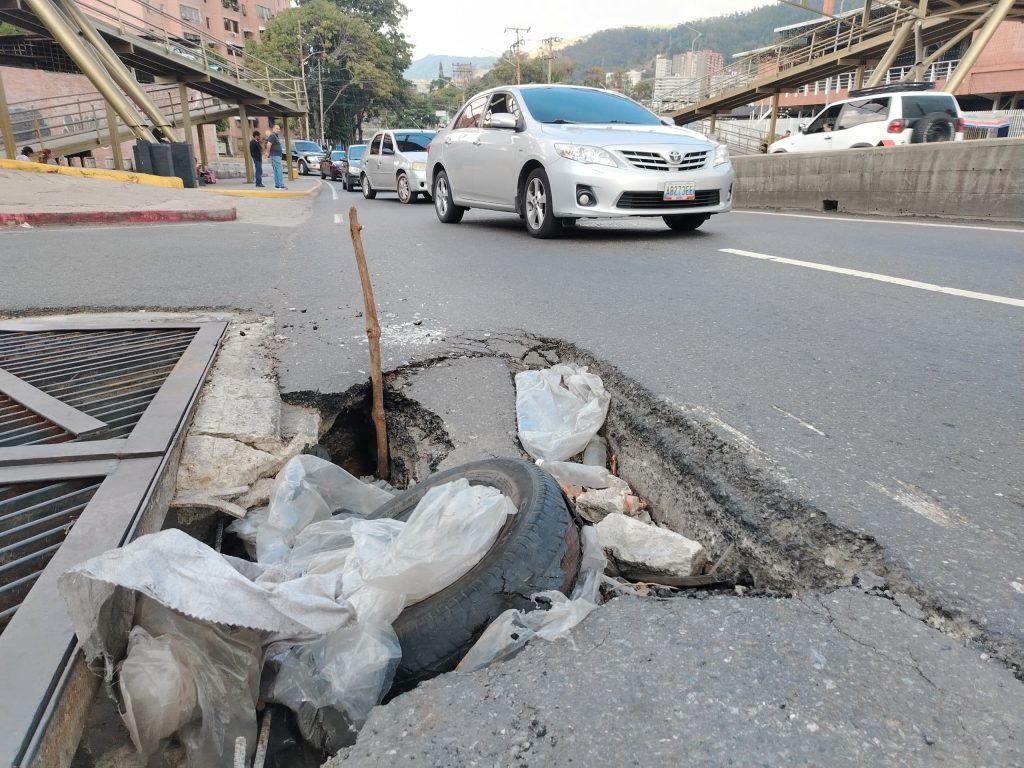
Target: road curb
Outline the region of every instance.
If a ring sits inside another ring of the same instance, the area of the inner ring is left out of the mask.
[[[182,180],[177,177],[165,177],[133,172],[103,169],[79,168],[5,159],[0,159],[0,169],[39,173],[45,173],[107,181],[113,181],[159,187],[178,189],[184,188]]]
[[[204,188],[199,190],[207,193],[227,196],[244,197],[271,198],[289,198],[310,197],[318,193],[323,184],[323,181],[317,181],[315,185],[308,190],[278,190],[274,189],[262,190],[250,189],[252,190],[243,190],[227,189],[221,190]]]
[[[62,226],[163,223],[216,222],[234,221],[237,216],[235,207],[197,210],[153,210],[103,211],[4,213],[0,211],[0,226],[15,226],[25,224],[32,226]]]

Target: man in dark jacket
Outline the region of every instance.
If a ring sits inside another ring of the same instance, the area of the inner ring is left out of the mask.
[[[263,149],[260,132],[254,129],[249,144],[249,153],[254,165],[255,183],[255,187],[263,187],[262,178],[262,169]]]

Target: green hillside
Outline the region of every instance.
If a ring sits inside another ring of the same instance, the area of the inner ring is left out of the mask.
[[[674,54],[690,50],[695,34],[690,28],[700,31],[702,35],[697,42],[697,49],[709,48],[722,54],[728,62],[733,54],[767,45],[772,41],[774,28],[820,17],[811,12],[780,3],[745,12],[693,21],[670,28],[625,27],[600,31],[577,43],[563,49],[562,55],[576,64],[575,72],[579,75],[592,67],[600,67],[606,70],[642,68],[650,66],[656,54]],[[819,9],[822,5],[821,0],[812,0],[811,5]]]

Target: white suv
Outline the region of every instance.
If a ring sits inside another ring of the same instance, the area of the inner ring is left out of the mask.
[[[943,141],[963,141],[963,115],[954,96],[949,93],[908,90],[904,83],[901,90],[893,90],[892,86],[851,91],[851,97],[828,106],[797,134],[777,140],[768,149],[769,153],[810,152]]]

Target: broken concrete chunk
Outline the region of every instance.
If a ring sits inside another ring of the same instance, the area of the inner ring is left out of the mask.
[[[232,439],[199,435],[188,436],[184,444],[177,477],[178,495],[188,495],[192,493],[247,485],[252,486],[258,479],[276,474],[283,463],[281,459]]]
[[[613,565],[627,578],[631,569],[670,576],[688,576],[700,574],[706,561],[706,553],[702,545],[672,531],[646,524],[629,516],[618,514],[609,514],[597,524],[598,540]]]
[[[576,498],[576,504],[577,512],[585,519],[593,523],[598,523],[610,514],[626,514],[631,517],[640,518],[645,506],[641,500],[630,492],[628,486],[624,487],[611,487],[604,489],[590,490],[583,493]]]

